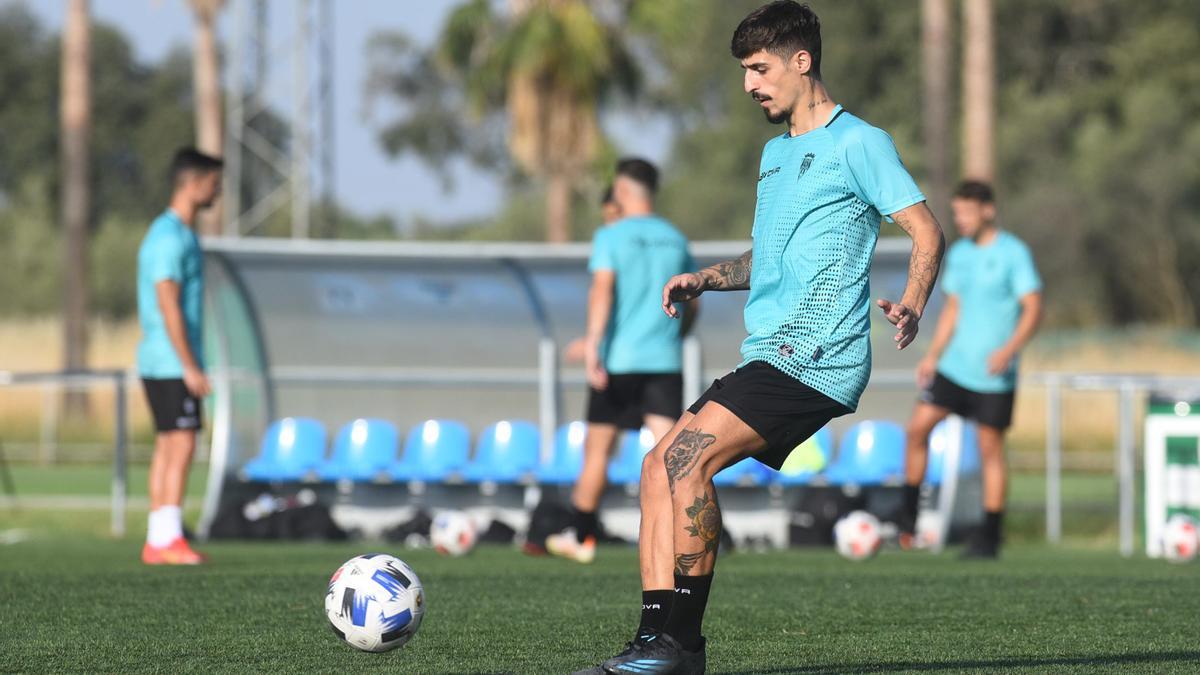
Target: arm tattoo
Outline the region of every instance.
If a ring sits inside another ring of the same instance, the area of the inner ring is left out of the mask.
[[[704,279],[707,290],[748,290],[749,286],[752,267],[752,251],[748,251],[737,259],[720,263],[702,270],[698,274]]]
[[[664,465],[666,469],[672,495],[677,481],[688,475],[698,462],[701,452],[715,442],[715,436],[698,430],[685,429],[677,435],[664,454]]]
[[[700,539],[703,544],[703,550],[693,553],[675,555],[675,574],[685,575],[700,561],[706,557],[716,553],[719,543],[719,536],[721,528],[721,515],[715,497],[703,492],[700,497],[695,498],[693,505],[685,509],[685,513],[692,523],[684,528],[689,535]]]
[[[909,214],[900,211],[892,216],[895,223],[911,237],[913,244],[908,274],[908,286],[905,292],[905,298],[915,297],[922,308],[933,289],[939,270],[945,244],[939,228],[937,245],[932,249],[921,247],[920,243],[914,235],[914,224]]]

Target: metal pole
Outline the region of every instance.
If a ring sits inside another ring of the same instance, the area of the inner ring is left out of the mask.
[[[546,462],[553,458],[555,434],[558,423],[558,383],[559,377],[557,357],[557,346],[552,337],[542,337],[539,342],[539,423],[541,435],[541,461]]]
[[[297,239],[310,237],[309,217],[309,161],[311,137],[309,127],[308,47],[310,4],[309,0],[301,0],[293,5],[296,13],[296,33],[293,44],[293,103],[291,167],[292,209],[292,236]]]
[[[1120,387],[1118,457],[1119,505],[1119,523],[1120,551],[1122,556],[1129,557],[1134,554],[1134,525],[1135,519],[1134,506],[1135,474],[1134,405],[1134,384],[1128,380],[1123,380]]]
[[[127,445],[125,372],[114,373],[115,399],[115,425],[114,472],[112,481],[111,528],[113,536],[119,538],[125,536],[127,489],[127,466],[126,457]]]
[[[1046,540],[1051,543],[1060,543],[1062,536],[1061,469],[1062,458],[1061,435],[1061,379],[1056,375],[1051,375],[1047,381],[1046,458]]]
[[[247,0],[237,0],[234,9],[234,27],[230,51],[228,84],[229,92],[226,102],[226,139],[224,155],[224,235],[237,236],[240,232],[242,168],[242,133],[244,125],[245,99],[244,54],[247,6]]]
[[[333,238],[337,231],[338,217],[336,208],[335,129],[334,107],[336,99],[334,88],[335,64],[335,32],[333,4],[332,0],[321,0],[320,9],[321,18],[318,25],[320,52],[320,69],[319,108],[322,128],[319,148],[322,179],[322,219],[319,225],[323,236]]]
[[[941,488],[938,496],[939,530],[933,551],[940,552],[944,549],[954,511],[965,427],[964,420],[957,415],[947,416],[945,430],[946,446],[943,451],[943,467]]]

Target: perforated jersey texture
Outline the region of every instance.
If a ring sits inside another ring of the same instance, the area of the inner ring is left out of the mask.
[[[753,261],[750,293],[744,313],[748,336],[742,346],[743,364],[761,360],[854,410],[869,379],[871,361],[869,303],[869,272],[882,214],[890,214],[924,200],[886,133],[837,107],[827,125],[795,137],[783,135],[769,141],[763,151],[753,232]]]

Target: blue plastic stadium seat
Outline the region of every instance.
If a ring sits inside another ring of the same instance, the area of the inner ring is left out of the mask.
[[[476,482],[489,481],[509,483],[518,481],[533,471],[538,462],[540,445],[539,430],[535,424],[525,421],[501,421],[487,428],[479,439],[474,459],[463,469],[463,476],[468,481]]]
[[[833,435],[829,427],[823,427],[818,432],[795,448],[787,458],[779,471],[768,470],[773,481],[785,485],[804,485],[810,483],[812,479],[827,467],[833,455],[834,445]]]
[[[245,479],[264,481],[286,481],[301,480],[319,465],[323,458],[327,440],[325,426],[315,419],[288,417],[272,423],[264,435],[258,456],[244,466],[241,473]]]
[[[945,456],[950,440],[947,421],[943,420],[931,432],[928,443],[928,458],[927,469],[924,480],[929,485],[940,485],[943,479]],[[974,475],[980,472],[981,464],[977,430],[974,424],[964,419],[962,425],[963,434],[959,465],[959,475]]]
[[[905,432],[898,424],[885,421],[863,421],[852,426],[842,439],[837,457],[824,476],[830,483],[837,484],[873,485],[900,480],[904,470]]]
[[[717,473],[713,479],[714,485],[727,486],[754,486],[765,484],[769,478],[769,469],[753,458],[746,458]]]
[[[462,422],[448,420],[428,420],[409,431],[403,454],[399,461],[391,465],[386,472],[394,479],[401,481],[442,481],[452,476],[466,465],[470,450],[470,432]]]
[[[575,482],[582,468],[584,439],[586,435],[586,424],[580,420],[561,426],[556,433],[554,451],[550,461],[539,466],[535,473],[537,481],[552,484],[565,484]]]
[[[343,426],[335,439],[332,457],[320,465],[316,471],[322,480],[370,480],[381,474],[395,460],[399,442],[399,434],[395,426],[386,420],[359,418]]]
[[[616,457],[610,462],[608,470],[608,481],[613,484],[637,484],[640,480],[643,458],[654,446],[654,438],[652,433],[647,427],[637,431],[630,430],[622,434]]]

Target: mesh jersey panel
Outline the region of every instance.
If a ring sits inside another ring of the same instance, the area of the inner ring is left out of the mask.
[[[882,216],[876,205],[886,203],[891,212],[925,200],[904,169],[887,135],[838,108],[827,125],[796,137],[778,136],[767,143],[762,154],[753,237],[753,258],[750,295],[744,312],[748,336],[742,346],[743,364],[761,360],[854,410],[869,379],[871,362],[869,303],[869,272]],[[855,161],[869,166],[850,166]]]

